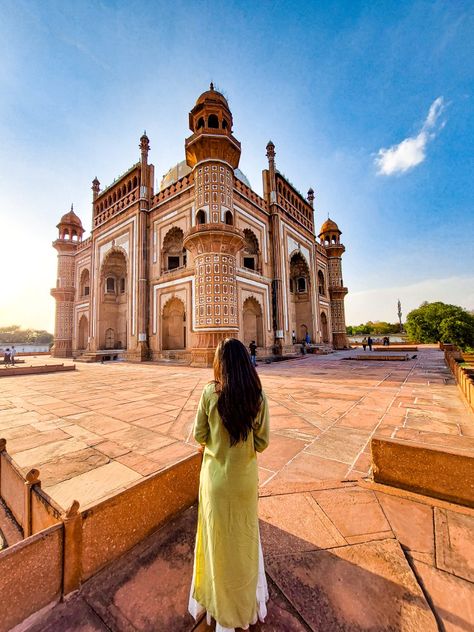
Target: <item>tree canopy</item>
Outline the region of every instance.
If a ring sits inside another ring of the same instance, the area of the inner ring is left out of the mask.
[[[383,335],[396,334],[400,332],[400,327],[399,323],[394,323],[394,324],[383,321],[368,321],[367,323],[354,326],[347,326],[346,331],[347,335],[369,335],[374,334]]]
[[[54,338],[53,335],[44,330],[23,329],[18,325],[11,325],[0,327],[0,344],[19,344],[23,343],[28,344],[51,344]]]
[[[474,346],[474,315],[461,307],[440,302],[423,302],[418,309],[413,310],[407,315],[406,330],[410,339],[425,343],[442,342],[455,344],[462,349]]]

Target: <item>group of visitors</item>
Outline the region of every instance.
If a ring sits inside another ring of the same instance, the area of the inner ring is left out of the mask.
[[[362,341],[362,345],[365,352],[367,346],[368,346],[370,351],[372,351],[372,349],[374,342],[376,343],[380,343],[380,339],[374,341],[370,336],[368,338],[364,337]],[[383,339],[383,346],[389,346],[390,344],[390,338],[386,335]]]
[[[6,366],[10,365],[14,366],[15,362],[15,356],[17,352],[14,346],[12,346],[11,349],[8,346],[3,352],[4,356],[3,358],[5,367]]]

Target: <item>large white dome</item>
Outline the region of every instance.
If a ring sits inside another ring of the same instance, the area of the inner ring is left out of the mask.
[[[168,187],[172,184],[185,176],[190,173],[192,169],[188,166],[185,160],[184,160],[169,169],[167,173],[163,175],[160,185],[160,191]],[[234,172],[236,177],[246,185],[251,188],[251,185],[248,179],[243,172],[239,169],[235,169]]]

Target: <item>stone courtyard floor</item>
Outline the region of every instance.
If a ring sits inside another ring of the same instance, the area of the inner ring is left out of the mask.
[[[364,480],[370,467],[369,440],[375,433],[474,453],[474,418],[462,401],[439,349],[421,346],[415,359],[404,362],[347,361],[355,352],[341,352],[257,367],[271,406],[271,440],[269,449],[259,457],[260,486],[260,528],[270,595],[266,622],[250,628],[255,632],[468,632],[474,629],[474,510]],[[43,487],[65,508],[77,497],[84,508],[195,451],[190,432],[202,386],[211,378],[210,370],[173,366],[112,363],[103,365],[78,365],[77,372],[0,379],[0,436],[7,438],[7,449],[22,469],[40,468]],[[204,620],[195,624],[187,611],[196,521],[196,506],[188,509],[84,584],[77,594],[33,622],[27,632],[211,632]]]
[[[34,467],[39,469],[43,488],[65,510],[76,498],[84,508],[189,455],[196,449],[191,433],[193,420],[202,388],[212,376],[211,370],[160,364],[130,364],[117,362],[102,364],[77,364],[76,372],[0,378],[0,438],[7,439],[7,451],[24,472]],[[466,450],[474,450],[474,418],[462,401],[441,353],[436,347],[420,347],[415,359],[404,362],[367,362],[343,359],[361,352],[339,352],[326,356],[313,356],[257,367],[270,403],[271,425],[271,445],[259,458],[260,483],[263,489],[277,490],[286,484],[355,478],[367,475],[370,464],[370,439],[375,434],[407,439]],[[39,358],[32,363],[57,363],[58,360]]]

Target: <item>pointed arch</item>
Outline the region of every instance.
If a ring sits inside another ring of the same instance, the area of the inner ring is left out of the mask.
[[[174,296],[165,303],[163,308],[161,321],[162,325],[162,350],[173,350],[184,349],[186,346],[186,317],[185,306],[182,300]]]
[[[263,311],[260,302],[253,296],[246,298],[243,304],[243,333],[244,343],[247,347],[252,341],[256,342],[257,346],[264,346],[264,338],[263,333],[264,329],[263,324]]]
[[[250,228],[245,228],[243,232],[244,234],[244,244],[242,252],[242,266],[248,269],[256,271],[260,271],[260,248],[258,239],[254,232]]]
[[[174,225],[166,234],[164,237],[161,252],[162,250],[162,271],[166,271],[176,269],[186,265],[186,251],[183,246],[184,234],[182,229]]]
[[[89,324],[87,316],[84,313],[79,320],[78,327],[77,350],[86,350],[88,342]]]

